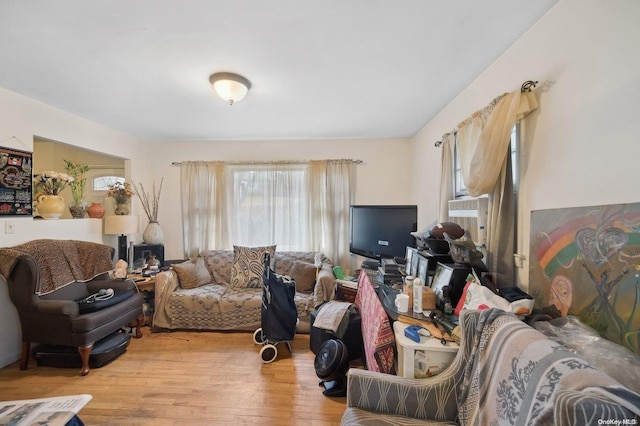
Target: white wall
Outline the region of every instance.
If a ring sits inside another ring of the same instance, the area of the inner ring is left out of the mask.
[[[184,258],[182,235],[180,203],[180,167],[171,166],[171,162],[190,161],[237,160],[254,161],[349,158],[363,160],[362,164],[356,166],[356,175],[355,204],[412,204],[410,187],[412,170],[410,166],[411,142],[403,139],[390,139],[388,140],[311,140],[289,141],[255,141],[158,143],[155,149],[150,149],[153,167],[149,182],[142,182],[150,188],[154,179],[157,185],[164,178],[159,211],[159,221],[165,237],[165,259]]]
[[[416,180],[425,184],[414,192],[425,224],[437,215],[438,178],[440,171],[440,150],[432,145],[459,122],[503,92],[517,90],[525,80],[540,80],[537,91],[540,108],[525,120],[524,126],[520,211],[519,252],[525,254],[527,260],[519,273],[519,283],[528,288],[529,229],[531,210],[635,202],[640,201],[638,191],[640,150],[638,124],[640,120],[640,54],[640,26],[636,25],[640,12],[640,2],[633,0],[562,0],[553,8],[504,54],[461,93],[414,137]]]
[[[131,137],[11,92],[0,88],[0,145],[21,150],[33,151],[33,140],[35,135],[90,149],[95,151],[133,159],[133,164],[143,164],[139,140]],[[102,242],[102,221],[97,219],[35,220],[31,218],[12,217],[0,219],[0,246],[9,246],[39,238],[77,239]],[[19,321],[14,307],[9,299],[6,282],[0,278],[0,367],[19,359],[20,349]],[[15,233],[5,234],[5,224],[8,220],[14,225]],[[141,166],[131,171],[134,176],[145,169]],[[34,157],[34,169],[39,160]]]
[[[356,167],[356,181],[355,204],[406,204],[410,202],[411,169],[407,166],[411,153],[411,143],[406,139],[387,140],[301,141],[227,142],[182,142],[149,144],[57,109],[0,88],[0,145],[32,152],[34,137],[40,137],[128,159],[125,163],[125,177],[137,184],[142,182],[148,190],[164,176],[164,185],[160,203],[159,218],[165,237],[165,258],[183,258],[180,204],[179,168],[171,165],[173,161],[213,160],[288,160],[345,158],[362,159],[364,163]],[[47,221],[28,218],[0,218],[0,246],[10,246],[38,238],[71,238],[115,244],[115,238],[102,235],[102,221],[95,219]],[[19,321],[15,310],[8,297],[6,282],[0,278],[0,368],[19,359],[20,345]],[[134,198],[132,213],[141,216],[141,233],[146,221],[138,201]],[[4,234],[6,221],[14,225],[15,234]],[[132,241],[141,242],[141,234],[131,236]],[[34,168],[37,168],[38,159],[34,157]]]

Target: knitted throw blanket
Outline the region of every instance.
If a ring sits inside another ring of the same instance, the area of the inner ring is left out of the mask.
[[[114,266],[112,260],[114,249],[107,245],[85,241],[41,239],[32,241],[13,247],[0,248],[0,273],[6,278],[18,257],[22,255],[30,255],[37,264],[39,276],[39,284],[36,290],[36,294],[45,294],[76,281],[87,281],[105,272],[112,270]]]

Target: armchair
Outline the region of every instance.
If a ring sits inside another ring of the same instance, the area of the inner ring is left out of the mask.
[[[521,321],[515,316],[496,309],[482,311],[463,311],[460,320],[462,336],[459,352],[450,366],[440,374],[426,379],[410,379],[367,370],[353,369],[348,371],[347,406],[341,425],[404,424],[552,424],[560,425],[594,424],[596,419],[610,420],[612,425],[640,420],[640,396]]]
[[[88,280],[78,280],[59,286],[53,290],[43,294],[38,293],[43,281],[36,257],[24,253],[16,257],[6,276],[10,298],[17,309],[22,331],[22,347],[20,363],[20,370],[28,369],[31,341],[46,344],[77,347],[82,361],[81,375],[87,375],[89,371],[89,359],[94,343],[137,319],[136,337],[141,337],[142,312],[143,296],[136,292],[131,296],[115,304],[93,312],[81,313],[79,307],[75,300],[86,297],[104,288],[112,288],[117,293],[129,290],[135,290],[135,284],[130,281],[109,280],[108,273],[102,273]]]

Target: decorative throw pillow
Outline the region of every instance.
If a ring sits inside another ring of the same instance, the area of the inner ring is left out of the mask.
[[[290,271],[289,275],[296,283],[296,290],[305,293],[310,293],[313,291],[316,279],[316,268],[314,264],[300,261],[295,261]]]
[[[275,254],[276,246],[252,247],[243,247],[234,245],[234,260],[232,269],[230,286],[233,288],[259,288],[262,286],[264,269],[264,253],[269,252],[271,260],[273,266],[275,259]]]
[[[180,287],[184,289],[192,289],[212,282],[210,273],[206,267],[203,258],[199,257],[198,258],[184,262],[179,264],[175,264],[172,266],[178,275]]]

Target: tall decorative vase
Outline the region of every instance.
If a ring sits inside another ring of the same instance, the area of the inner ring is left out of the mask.
[[[58,219],[64,213],[65,207],[65,203],[63,197],[56,195],[42,195],[38,197],[38,212],[43,219]]]
[[[158,222],[149,222],[146,227],[144,231],[142,236],[144,243],[152,245],[162,244],[163,240],[163,233],[160,227]]]
[[[98,202],[93,202],[87,209],[87,213],[90,218],[102,218],[104,215],[106,211],[105,207],[100,203]]]
[[[82,200],[78,203],[71,203],[69,206],[69,210],[73,218],[84,218],[85,215],[87,211],[87,203],[83,200]]]

